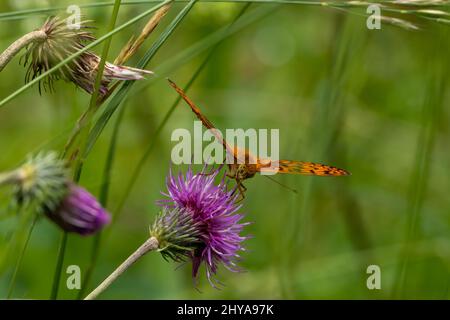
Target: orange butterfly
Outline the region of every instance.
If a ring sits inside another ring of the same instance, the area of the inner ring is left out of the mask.
[[[212,123],[202,114],[200,110],[187,96],[184,91],[180,88],[172,81],[168,79],[170,84],[179,94],[191,108],[192,110],[207,129],[210,129],[216,138],[223,146],[228,153],[233,156],[235,160],[238,160],[238,155],[244,155],[244,161],[235,161],[229,165],[229,170],[227,176],[236,180],[238,188],[242,196],[244,196],[245,187],[242,183],[243,180],[253,177],[257,172],[268,171],[282,173],[306,175],[325,176],[343,176],[350,175],[349,171],[332,166],[309,162],[286,160],[279,160],[273,163],[269,160],[260,159],[251,154],[248,150],[241,150],[236,147],[232,148],[225,140]]]

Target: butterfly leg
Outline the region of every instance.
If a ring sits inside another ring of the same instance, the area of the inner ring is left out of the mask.
[[[209,176],[215,173],[215,172],[204,173],[202,172],[200,173],[198,173],[198,175],[203,176]]]
[[[245,192],[247,189],[244,185],[240,184],[238,186],[240,194],[240,199],[237,201],[239,202],[243,201],[245,198]]]
[[[227,177],[236,181],[236,187],[233,191],[232,195],[234,195],[238,190],[240,194],[240,200],[239,198],[238,202],[242,201],[245,197],[245,192],[247,189],[242,183],[240,179],[237,176],[236,172],[235,167],[231,166],[229,171],[226,174]]]
[[[238,201],[236,202],[240,202],[244,200],[245,198],[245,193],[247,190],[247,189],[242,183],[240,180],[236,179],[237,187],[233,193],[237,190],[239,191],[240,197]]]
[[[221,165],[220,165],[217,170],[212,170],[211,172],[205,173],[203,172],[199,173],[199,175],[204,176],[208,176],[212,175],[216,173],[216,171],[220,171],[221,170],[223,166]],[[228,172],[226,175],[228,176]]]
[[[199,175],[204,176],[209,176],[215,173],[215,170],[212,171],[208,173],[202,173],[204,172],[199,173]],[[226,157],[223,161],[223,163],[219,165],[218,170],[220,171],[224,165]],[[229,174],[230,173],[225,174],[229,177],[230,177]]]

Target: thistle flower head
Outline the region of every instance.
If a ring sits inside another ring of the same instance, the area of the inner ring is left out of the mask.
[[[87,25],[88,21],[84,21],[80,22],[79,28],[73,28],[71,24],[65,19],[61,19],[57,17],[50,17],[39,30],[44,31],[47,36],[44,40],[31,43],[28,47],[24,58],[24,65],[28,66],[26,77],[27,82],[52,68],[57,64],[85,47],[87,43],[96,39],[90,31],[92,28]],[[53,90],[53,81],[60,79],[72,82],[79,87],[91,94],[93,91],[99,63],[101,59],[94,53],[87,51],[81,54],[55,72],[48,76],[42,83],[44,90]],[[144,70],[123,66],[119,66],[106,62],[104,71],[100,87],[100,94],[106,94],[110,83],[114,80],[138,80],[143,79],[145,74],[152,74],[151,71]],[[41,91],[41,83],[39,83],[39,91]]]
[[[223,265],[228,269],[234,272],[239,271],[235,261],[240,258],[239,251],[244,250],[242,243],[247,237],[239,235],[247,223],[239,223],[243,216],[236,213],[242,207],[236,203],[239,194],[234,194],[233,190],[229,190],[223,178],[219,184],[215,184],[215,179],[220,171],[215,169],[208,173],[204,171],[195,175],[190,167],[186,175],[180,174],[175,176],[170,172],[167,182],[167,193],[162,193],[169,198],[158,201],[158,204],[167,210],[177,210],[185,212],[191,215],[198,233],[199,241],[189,255],[193,265],[192,274],[195,280],[198,276],[199,269],[202,264],[205,264],[207,277],[213,287],[217,287],[218,282],[215,278],[219,265]]]

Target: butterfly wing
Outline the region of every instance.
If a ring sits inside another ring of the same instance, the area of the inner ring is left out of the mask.
[[[278,171],[277,168],[271,168],[270,164],[264,163],[258,165],[257,170],[261,172],[262,171],[269,171],[273,170],[279,173],[292,174],[308,175],[323,176],[343,176],[350,175],[349,171],[332,166],[317,163],[297,161],[285,160],[278,160]]]
[[[186,94],[183,90],[176,85],[171,79],[167,79],[172,87],[173,87],[184,100],[190,107],[197,117],[207,129],[211,130],[211,131],[216,138],[230,154],[235,155],[235,152],[222,136],[212,123],[204,116],[200,110]]]
[[[277,173],[325,176],[338,176],[351,175],[346,170],[331,166],[316,163],[308,162],[285,160],[279,160]],[[228,153],[234,156],[235,159],[238,159],[238,148],[232,148],[226,141],[212,123],[204,116],[200,110],[186,94],[182,89],[177,86],[174,82],[169,79],[168,80],[170,84],[186,102],[197,117],[207,129],[210,129],[216,138],[223,146]],[[263,171],[277,170],[270,167],[270,160],[266,161],[258,160],[255,166],[256,171]],[[253,158],[247,150],[243,150],[243,154],[245,157],[245,163],[256,163],[251,161],[249,157]]]

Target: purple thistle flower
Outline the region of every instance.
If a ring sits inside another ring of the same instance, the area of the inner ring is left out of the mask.
[[[243,216],[235,213],[242,207],[235,202],[239,195],[228,189],[224,179],[217,185],[213,182],[221,169],[212,169],[210,173],[205,173],[205,169],[200,173],[194,174],[190,166],[185,176],[181,173],[176,177],[170,172],[166,182],[168,193],[162,193],[169,198],[156,202],[161,206],[167,209],[174,209],[189,212],[198,227],[200,243],[190,254],[193,266],[192,273],[193,278],[197,280],[200,264],[205,263],[207,277],[213,288],[219,283],[214,277],[220,264],[221,264],[234,273],[240,271],[235,262],[240,258],[238,252],[246,250],[242,247],[242,242],[248,238],[240,235],[243,227],[249,223],[239,223]]]
[[[83,188],[69,182],[67,194],[61,201],[59,205],[53,210],[49,209],[44,211],[47,216],[64,230],[68,232],[74,232],[83,235],[89,235],[98,231],[106,224],[110,222],[110,215],[99,203],[96,198]]]

